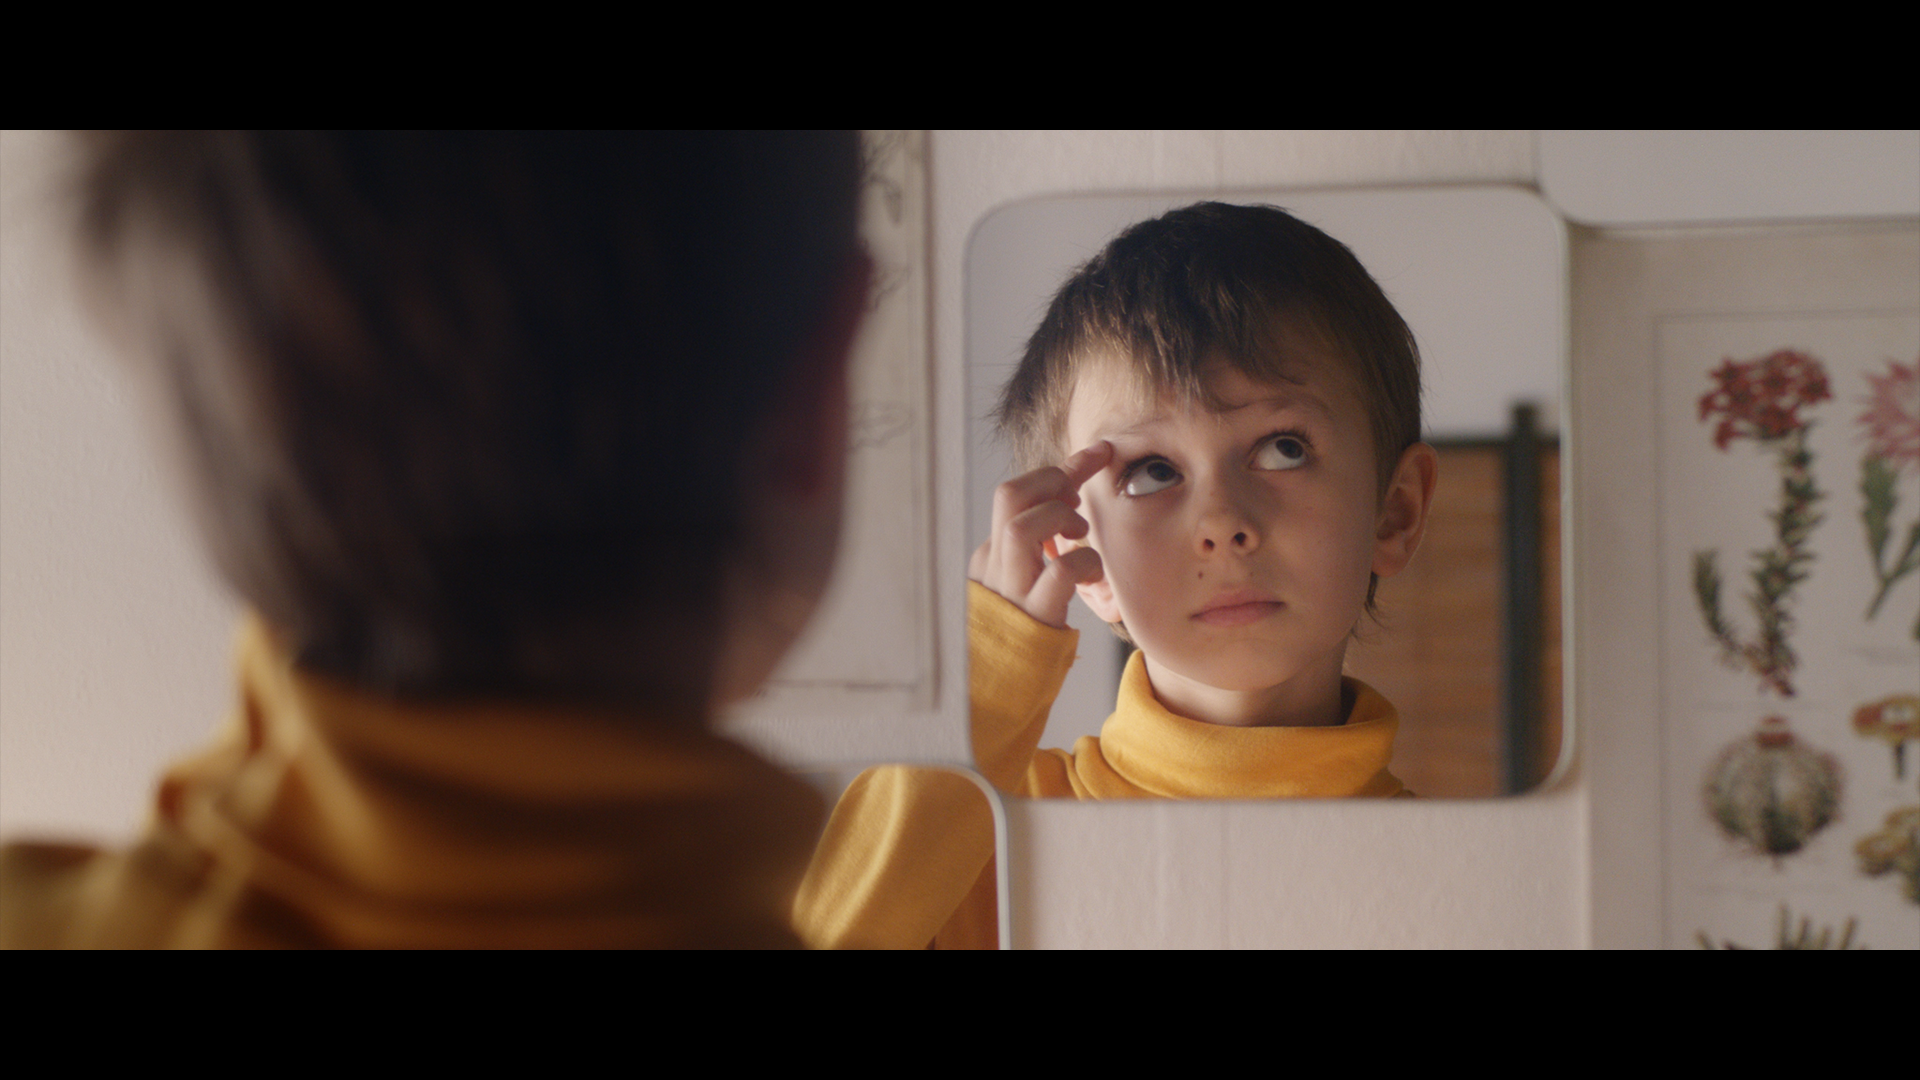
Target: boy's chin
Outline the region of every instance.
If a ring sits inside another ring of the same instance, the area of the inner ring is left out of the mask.
[[[1299,668],[1280,665],[1243,665],[1223,664],[1216,661],[1185,664],[1162,664],[1161,669],[1198,688],[1226,693],[1259,694],[1282,689],[1299,681],[1304,673]]]
[[[1344,645],[1324,656],[1308,659],[1279,652],[1271,643],[1254,642],[1160,661],[1154,665],[1198,687],[1226,693],[1245,694],[1264,694],[1291,690],[1312,692],[1337,683],[1342,673]],[[1154,662],[1157,656],[1151,648],[1145,648],[1148,660]]]

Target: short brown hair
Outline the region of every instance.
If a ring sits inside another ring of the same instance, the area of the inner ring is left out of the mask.
[[[1291,317],[1326,337],[1344,358],[1368,416],[1382,493],[1403,451],[1421,439],[1419,354],[1412,332],[1347,246],[1277,207],[1203,202],[1130,226],[1069,278],[1056,293],[1001,398],[996,420],[1024,470],[1057,461],[1065,452],[1065,417],[1078,376],[1098,353],[1130,360],[1141,383],[1185,401],[1206,400],[1203,370],[1218,357],[1261,383],[1287,381],[1286,361],[1272,341],[1278,320]]]
[[[124,300],[136,279],[193,278],[210,304],[214,341],[165,309],[133,333],[152,347],[221,571],[308,666],[368,687],[413,694],[580,694],[621,664],[667,709],[704,709],[717,638],[722,572],[742,534],[743,454],[822,320],[854,247],[861,153],[856,133],[145,133],[83,136],[81,239],[102,279]]]

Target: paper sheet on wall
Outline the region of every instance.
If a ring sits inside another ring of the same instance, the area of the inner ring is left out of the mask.
[[[751,712],[788,715],[904,715],[930,708],[935,676],[931,517],[926,253],[927,229],[925,134],[919,131],[877,131],[864,134],[866,169],[861,230],[876,269],[870,310],[854,347],[847,513],[836,576],[820,611]]]

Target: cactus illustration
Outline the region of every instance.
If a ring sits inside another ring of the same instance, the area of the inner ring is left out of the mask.
[[[1725,834],[1773,858],[1777,866],[1781,857],[1799,851],[1809,839],[1835,819],[1840,801],[1841,776],[1833,757],[1806,747],[1795,737],[1782,717],[1768,717],[1753,734],[1727,746],[1709,769],[1704,792],[1710,814]]]

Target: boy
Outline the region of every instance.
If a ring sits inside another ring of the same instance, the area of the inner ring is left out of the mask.
[[[1420,440],[1418,351],[1404,322],[1345,246],[1279,209],[1202,203],[1129,228],[1060,288],[1003,395],[998,420],[1028,471],[997,490],[991,535],[969,565],[974,747],[980,769],[1002,790],[1033,796],[1211,798],[1395,796],[1406,792],[1387,769],[1398,715],[1374,690],[1341,675],[1346,646],[1382,578],[1401,571],[1419,546],[1436,479],[1436,455]],[[1077,634],[1064,627],[1074,592],[1137,648],[1102,733],[1068,750],[1035,751],[1051,703],[1072,660]],[[991,928],[989,874],[975,879],[981,845],[954,840],[952,865],[912,871],[921,894],[973,890],[935,942],[979,944]],[[954,818],[955,836],[980,824],[936,797],[950,782],[896,769],[855,794]],[[907,853],[901,825],[873,826],[844,801],[829,832],[829,852],[843,830],[881,842],[882,860]],[[920,933],[876,895],[875,924]],[[856,941],[865,930],[844,914],[834,930]]]
[[[759,688],[819,602],[837,545],[847,442],[847,354],[865,304],[871,266],[855,235],[861,161],[857,135],[842,133],[149,133],[87,136],[80,145],[80,234],[102,301],[163,422],[220,572],[254,612],[240,639],[235,716],[223,738],[163,778],[147,833],[128,851],[23,843],[0,853],[0,944],[35,947],[797,946],[788,911],[822,810],[806,785],[707,728],[715,710]]]

